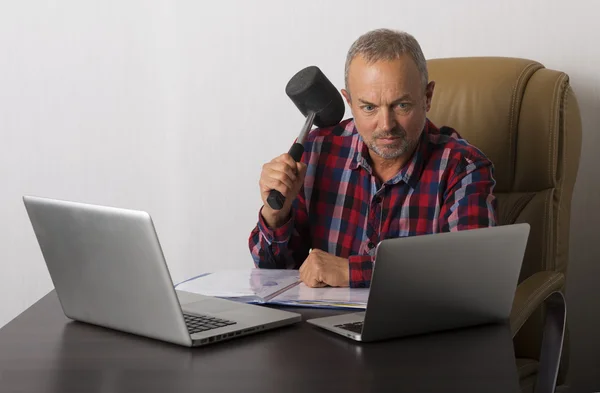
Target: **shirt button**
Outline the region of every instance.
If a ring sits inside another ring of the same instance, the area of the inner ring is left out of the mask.
[[[375,199],[375,202],[379,204],[380,203],[382,202],[382,198],[379,196],[378,195]]]
[[[369,248],[372,249],[376,246],[375,245],[373,242],[369,242],[368,245]]]

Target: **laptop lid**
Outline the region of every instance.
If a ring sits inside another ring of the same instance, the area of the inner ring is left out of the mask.
[[[530,229],[529,223],[502,226],[382,240],[377,247],[370,291],[361,340],[366,341],[416,334],[508,320],[512,306]]]
[[[24,196],[23,200],[42,253],[65,315],[72,319],[144,336],[188,346],[192,343],[151,218],[146,212],[29,196]]]

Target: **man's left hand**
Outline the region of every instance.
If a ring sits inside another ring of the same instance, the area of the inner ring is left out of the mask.
[[[327,286],[340,287],[345,287],[349,286],[349,263],[348,259],[340,258],[319,249],[312,249],[312,250],[302,265],[299,270],[301,280],[309,287],[323,287]]]

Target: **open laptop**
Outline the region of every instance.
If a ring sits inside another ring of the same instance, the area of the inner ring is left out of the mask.
[[[163,254],[151,217],[145,212],[30,196],[23,196],[24,203],[64,313],[68,318],[117,330],[185,346],[201,346],[302,321],[300,314],[175,290]]]
[[[310,319],[307,322],[354,340],[367,342],[491,323],[500,323],[508,321],[519,277],[530,228],[528,223],[382,240],[377,246],[368,300],[365,312]]]

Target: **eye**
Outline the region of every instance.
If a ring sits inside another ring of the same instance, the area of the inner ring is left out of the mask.
[[[365,105],[361,107],[363,108],[362,109],[366,112],[371,112],[376,108],[372,105]]]
[[[403,102],[405,103],[398,103],[396,106],[398,109],[403,110],[409,109],[410,105],[411,104],[407,103]]]

